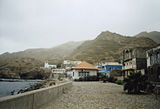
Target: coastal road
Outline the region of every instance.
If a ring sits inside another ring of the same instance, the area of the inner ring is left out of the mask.
[[[56,100],[51,102],[47,107],[43,108],[44,109],[159,109],[160,107],[160,101],[156,100],[154,96],[149,94],[147,95],[132,95],[126,94],[123,92],[123,88],[121,85],[117,85],[112,83],[91,82],[73,82],[73,87],[67,92],[66,92],[57,99]]]

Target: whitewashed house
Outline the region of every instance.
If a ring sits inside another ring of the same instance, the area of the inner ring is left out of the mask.
[[[98,70],[99,69],[94,66],[86,62],[81,62],[81,63],[74,67],[73,68],[72,73],[70,72],[71,77],[72,75],[73,80],[77,80],[77,79],[89,76],[97,76]]]
[[[45,68],[57,68],[57,66],[55,65],[51,65],[47,63],[49,62],[45,62],[44,67]]]

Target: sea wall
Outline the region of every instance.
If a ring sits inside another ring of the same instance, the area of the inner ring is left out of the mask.
[[[16,95],[4,97],[0,98],[0,109],[40,109],[38,108],[43,107],[58,98],[58,96],[64,93],[72,87],[72,82],[65,82],[67,83],[62,83],[58,85],[53,86],[46,88],[44,88],[28,92]]]

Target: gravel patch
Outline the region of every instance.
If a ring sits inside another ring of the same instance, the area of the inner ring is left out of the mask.
[[[45,109],[159,109],[160,107],[160,100],[156,100],[154,96],[149,94],[147,95],[132,95],[126,94],[123,92],[123,88],[121,85],[117,85],[112,83],[91,82],[73,82],[73,87],[69,91],[62,95],[56,100],[50,103]]]

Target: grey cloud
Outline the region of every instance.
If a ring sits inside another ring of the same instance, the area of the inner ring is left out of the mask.
[[[0,0],[0,53],[7,52],[7,51],[12,52],[22,50],[29,48],[52,47],[59,44],[69,41],[75,41],[93,39],[102,31],[106,31],[107,30],[119,33],[125,35],[134,35],[142,31],[148,31],[159,30],[160,26],[160,16],[159,12],[160,8],[160,0]]]

